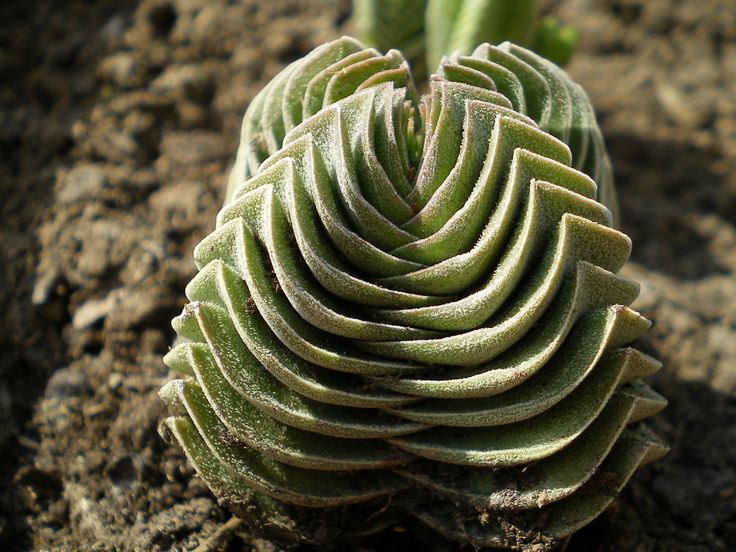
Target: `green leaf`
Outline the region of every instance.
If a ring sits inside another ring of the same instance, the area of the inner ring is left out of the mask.
[[[519,534],[535,535],[529,545],[551,546],[598,515],[641,463],[660,457],[667,449],[643,425],[666,404],[641,381],[660,367],[631,343],[646,333],[650,322],[630,308],[640,286],[617,274],[630,255],[630,238],[614,228],[616,203],[608,158],[588,97],[559,67],[512,43],[480,45],[472,54],[445,57],[425,96],[418,100],[406,62],[396,50],[384,55],[344,38],[322,46],[284,70],[252,103],[245,115],[241,144],[216,229],[194,249],[198,273],[185,289],[189,303],[171,325],[185,340],[164,357],[166,364],[180,375],[160,391],[176,414],[163,422],[162,433],[180,443],[196,470],[219,498],[263,534],[286,546],[300,541],[344,550],[357,535],[370,534],[411,514],[448,537],[477,546],[513,546]]]

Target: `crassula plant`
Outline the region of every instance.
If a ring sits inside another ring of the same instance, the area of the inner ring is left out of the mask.
[[[243,121],[241,144],[215,231],[198,245],[194,254],[199,272],[185,290],[190,301],[172,325],[185,340],[165,356],[167,366],[182,375],[160,391],[175,413],[162,423],[162,434],[181,445],[195,469],[223,504],[282,547],[307,543],[346,550],[348,540],[384,530],[410,515],[450,539],[480,547],[549,548],[602,513],[640,464],[656,459],[667,450],[642,422],[666,403],[641,380],[659,369],[659,363],[630,345],[651,323],[629,307],[638,294],[638,285],[616,274],[629,257],[631,241],[615,227],[616,202],[608,157],[588,98],[559,67],[512,43],[479,46],[471,55],[444,58],[421,98],[414,87],[408,65],[398,50],[381,54],[349,37],[326,44],[286,68],[252,102]]]
[[[563,64],[568,60],[577,41],[577,33],[570,27],[560,25],[554,17],[542,15],[542,0],[353,0],[356,29],[361,40],[381,50],[396,48],[412,63],[415,72],[423,73],[425,67],[435,68],[446,53],[453,52],[469,54],[476,45],[487,42],[494,44],[507,40],[531,48],[553,62]]]

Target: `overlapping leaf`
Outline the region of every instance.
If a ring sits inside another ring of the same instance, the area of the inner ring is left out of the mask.
[[[480,546],[508,546],[520,533],[539,534],[541,542],[553,543],[598,516],[637,466],[667,450],[640,422],[662,408],[665,402],[640,380],[658,369],[659,363],[629,346],[650,324],[630,308],[639,286],[615,274],[630,255],[629,238],[612,227],[615,195],[601,136],[586,95],[558,67],[515,45],[481,46],[472,55],[445,59],[426,96],[418,104],[406,63],[397,51],[382,55],[346,37],[320,48],[287,68],[254,100],[245,117],[241,147],[215,231],[196,247],[195,259],[200,271],[187,288],[188,304],[173,326],[188,341],[171,350],[164,362],[186,378],[169,383],[161,393],[178,413],[164,421],[165,434],[179,441],[199,473],[221,499],[235,508],[258,500],[261,510],[291,526],[293,538],[323,544],[335,537],[305,529],[311,507],[334,512],[346,506],[363,516],[374,508],[364,532],[379,530],[408,512],[448,536]],[[342,535],[361,533],[343,517]],[[375,502],[392,496],[390,508]]]

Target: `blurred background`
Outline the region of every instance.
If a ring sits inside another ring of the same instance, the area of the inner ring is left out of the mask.
[[[169,322],[184,305],[183,288],[196,271],[191,254],[194,245],[213,229],[237,146],[241,119],[248,102],[279,70],[320,43],[353,31],[349,0],[181,0],[5,1],[0,6],[0,550],[192,550],[271,550],[268,544],[250,538],[245,527],[234,527],[176,449],[166,446],[155,431],[164,410],[156,391],[169,376],[161,360],[173,337]],[[581,37],[567,70],[589,92],[603,127],[617,178],[624,231],[634,239],[634,253],[625,274],[643,284],[637,308],[657,323],[641,347],[665,363],[654,384],[671,404],[652,424],[674,447],[665,459],[640,471],[611,509],[571,541],[568,550],[732,550],[736,537],[736,5],[733,0],[563,0],[547,2],[545,9],[576,29]],[[412,549],[411,531],[380,536],[364,550]]]

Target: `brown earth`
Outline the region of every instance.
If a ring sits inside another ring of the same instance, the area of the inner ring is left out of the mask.
[[[164,410],[155,393],[169,376],[160,359],[174,338],[168,322],[183,306],[185,284],[196,273],[190,251],[212,229],[236,147],[242,114],[249,100],[279,69],[319,43],[350,31],[349,2],[294,0],[236,2],[193,0],[114,1],[40,0],[36,3],[7,1],[0,8],[0,344],[0,550],[93,550],[270,549],[268,543],[255,541],[219,507],[176,450],[165,445],[155,431]],[[693,2],[660,0],[554,1],[561,18],[577,27],[583,37],[569,70],[590,93],[602,123],[617,174],[625,230],[634,240],[633,260],[625,272],[644,286],[638,308],[657,322],[642,346],[665,363],[653,384],[671,403],[653,425],[673,446],[666,459],[641,470],[610,510],[571,540],[568,550],[733,550],[736,542],[736,55],[736,8],[731,0]],[[419,543],[411,525],[365,544],[365,550],[454,549],[446,542]]]

